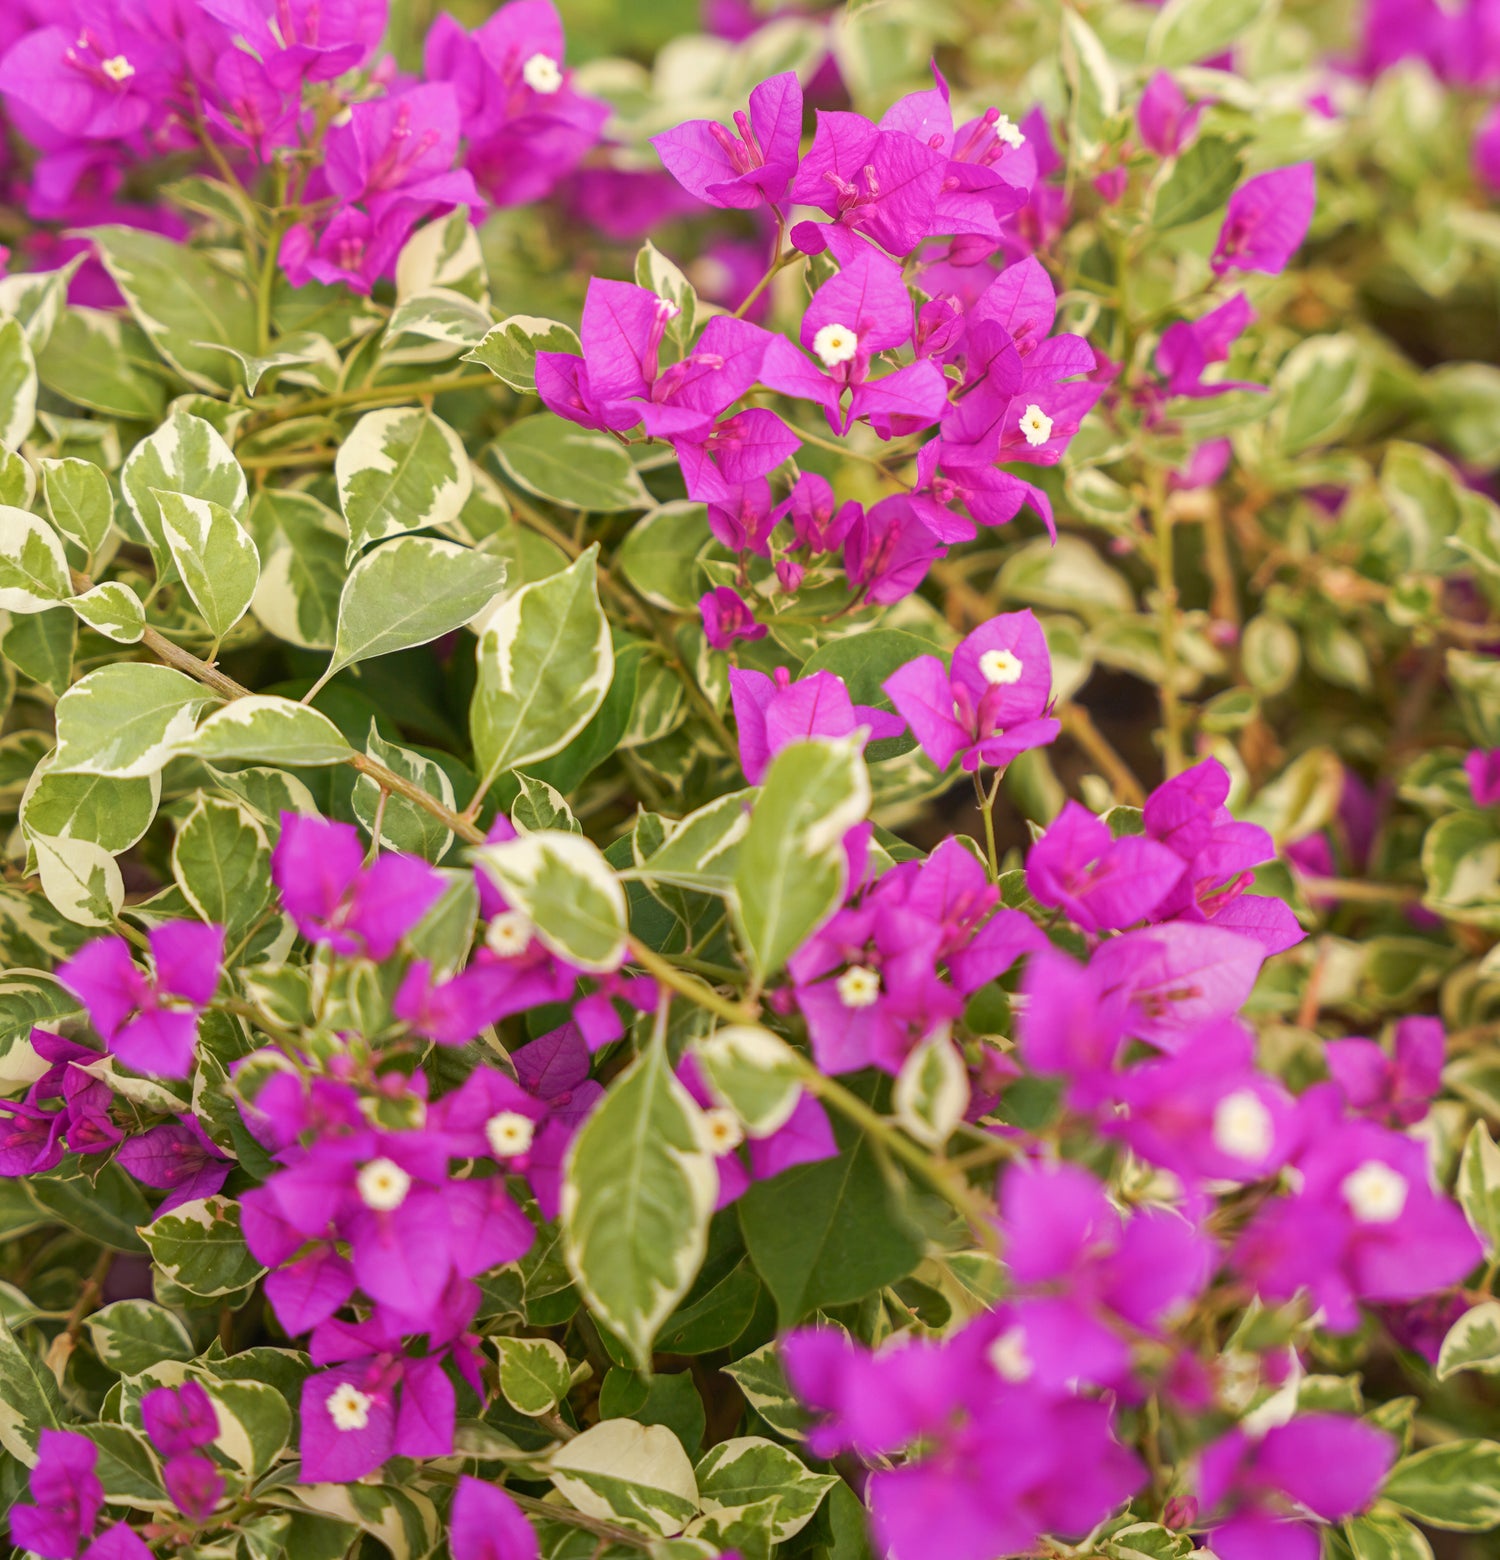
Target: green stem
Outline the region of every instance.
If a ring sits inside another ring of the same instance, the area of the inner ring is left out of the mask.
[[[753,1024],[758,1016],[758,1009],[725,997],[701,980],[683,970],[636,939],[632,937],[629,941],[629,959],[644,969],[662,985],[731,1024]]]
[[[291,418],[386,400],[395,401],[471,388],[497,387],[499,382],[489,373],[441,376],[422,381],[376,386],[366,385],[292,402],[265,413],[256,423],[257,428],[273,425]]]
[[[1163,673],[1160,694],[1163,728],[1163,757],[1168,778],[1180,773],[1186,766],[1183,738],[1183,709],[1177,684],[1179,668],[1177,649],[1178,592],[1176,583],[1172,515],[1166,501],[1164,472],[1159,468],[1153,468],[1148,474],[1149,512],[1154,546],[1158,602],[1157,607],[1163,664]]]
[[[989,875],[992,883],[999,879],[999,866],[993,812],[1003,771],[997,771],[993,785],[987,791],[976,768],[973,778],[977,801],[983,818]]]

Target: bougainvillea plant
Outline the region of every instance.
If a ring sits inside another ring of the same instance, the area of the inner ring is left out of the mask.
[[[853,1],[832,11],[725,0],[436,7],[382,0],[15,0],[0,13],[0,814],[0,1504],[16,1554],[46,1560],[1005,1560],[1482,1560],[1500,1539],[1500,773],[1500,5],[1494,0]]]

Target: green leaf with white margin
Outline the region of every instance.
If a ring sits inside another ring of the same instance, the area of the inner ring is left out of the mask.
[[[707,556],[727,557],[706,523],[706,505],[684,500],[666,503],[644,515],[632,528],[616,552],[616,563],[632,586],[651,603],[669,610],[694,611],[707,585],[699,562]]]
[[[214,393],[235,389],[239,380],[231,359],[220,348],[230,348],[241,354],[255,354],[259,346],[254,305],[248,291],[202,252],[145,230],[107,225],[90,231],[106,269],[124,296],[130,311],[162,357],[196,388]]]
[[[381,807],[381,788],[372,777],[362,774],[355,781],[351,801],[355,816],[373,839],[377,817],[380,823],[380,841],[385,847],[415,855],[435,863],[448,851],[453,839],[452,832],[429,811],[397,793],[389,793]],[[442,766],[428,757],[382,738],[372,717],[366,745],[367,755],[421,788],[453,812],[456,802],[451,780]]]
[[[1433,1560],[1433,1551],[1426,1537],[1405,1518],[1389,1512],[1371,1512],[1351,1518],[1345,1525],[1343,1531],[1355,1560]]]
[[[0,503],[28,511],[34,503],[36,491],[36,474],[31,464],[17,452],[0,446]]]
[[[260,573],[260,557],[251,536],[229,510],[211,501],[168,490],[154,489],[151,495],[159,505],[162,534],[182,581],[214,639],[221,639],[250,607]]]
[[[641,1425],[626,1418],[605,1419],[559,1447],[548,1461],[553,1486],[580,1512],[600,1520],[616,1522],[635,1531],[663,1537],[679,1532],[698,1511],[698,1497],[692,1466],[678,1438],[663,1425]]]
[[[245,476],[225,439],[210,422],[180,410],[132,450],[121,471],[121,487],[140,536],[150,548],[160,576],[168,580],[177,577],[173,555],[162,533],[160,505],[154,493],[165,490],[217,504],[241,522],[246,515],[248,490]]]
[[[346,561],[347,531],[341,516],[310,494],[283,488],[263,488],[252,497],[246,522],[261,558],[261,571],[250,609],[268,632],[285,641],[308,649],[331,650],[335,640],[340,595],[348,573]]]
[[[592,546],[567,569],[522,587],[499,603],[479,627],[478,676],[470,712],[472,738],[482,776],[478,794],[483,794],[499,773],[526,766],[561,750],[588,724],[609,691],[614,665],[611,632],[597,593],[597,546]]]
[[[17,450],[31,431],[36,417],[38,377],[31,346],[22,323],[6,315],[0,322],[0,443]]]
[[[1196,221],[1223,207],[1239,180],[1243,165],[1233,146],[1223,138],[1208,136],[1195,139],[1175,161],[1169,173],[1156,192],[1152,209],[1152,225],[1158,231],[1164,231]]]
[[[266,1272],[247,1249],[241,1231],[239,1203],[218,1195],[185,1203],[147,1225],[139,1232],[160,1272],[179,1287],[200,1298],[213,1299],[238,1292]]]
[[[113,856],[101,847],[85,839],[62,840],[39,836],[30,840],[44,894],[57,911],[70,921],[85,926],[110,926],[124,902],[124,886],[120,869]]]
[[[796,741],[774,757],[739,850],[732,907],[742,943],[759,978],[770,977],[843,902],[847,865],[842,843],[845,833],[864,818],[871,802],[868,774],[857,746],[851,741]]]
[[[361,417],[339,448],[335,469],[340,505],[350,530],[348,555],[351,559],[372,541],[428,527],[445,525],[455,521],[472,491],[472,474],[464,447],[455,432],[425,408],[396,408],[373,411]]]
[[[1119,79],[1098,36],[1078,13],[1066,8],[1062,14],[1062,68],[1069,89],[1070,107],[1069,119],[1079,142],[1098,143],[1103,137],[1107,122],[1119,109],[1120,93]]]
[[[69,567],[61,542],[44,520],[18,508],[0,504],[0,610],[21,613],[36,613],[68,600],[73,594]]]
[[[641,877],[686,888],[723,893],[732,885],[737,867],[739,847],[749,830],[753,799],[760,793],[754,788],[745,788],[714,800],[670,826],[663,843],[638,866]]]
[[[79,1001],[50,974],[39,970],[13,969],[0,972],[0,1044],[8,1048],[27,1035],[34,1026],[51,1027],[82,1012]]]
[[[37,1462],[37,1448],[42,1430],[62,1428],[63,1406],[55,1378],[39,1357],[17,1339],[6,1324],[0,1319],[0,1447],[29,1468]]]
[[[1412,1454],[1395,1465],[1380,1496],[1427,1526],[1459,1531],[1482,1531],[1500,1524],[1500,1443],[1487,1440],[1465,1440],[1438,1444]]]
[[[151,775],[158,772],[192,734],[199,711],[215,700],[197,681],[169,667],[134,663],[117,663],[98,668],[71,686],[56,707],[57,735],[55,770],[110,775],[123,778]]]
[[[582,828],[563,796],[555,787],[532,776],[517,772],[515,776],[521,789],[511,808],[511,821],[521,833],[530,833],[551,829],[581,834]]]
[[[1270,416],[1274,442],[1283,456],[1292,456],[1335,439],[1353,422],[1367,398],[1373,375],[1372,363],[1361,342],[1351,334],[1324,334],[1305,339],[1292,349],[1277,369],[1274,386],[1279,402]]]
[[[159,369],[156,355],[144,333],[128,317],[107,311],[71,305],[59,318],[45,349],[39,355],[38,369],[43,385],[76,405],[113,417],[154,424],[160,420],[166,401],[166,389],[153,370]]]
[[[511,905],[529,920],[537,935],[552,952],[587,970],[604,971],[616,969],[624,956],[628,928],[627,905],[624,888],[598,848],[584,836],[560,830],[540,830],[507,842],[482,846],[474,857]]]
[[[161,794],[160,774],[130,779],[58,771],[55,760],[50,754],[38,763],[24,792],[19,809],[22,828],[28,837],[41,836],[56,839],[82,839],[98,845],[115,856],[139,842],[155,817]]]
[[[68,286],[86,257],[80,253],[58,268],[43,272],[17,272],[0,279],[0,312],[13,317],[25,328],[27,339],[34,353],[41,353],[66,306]]]
[[[790,1118],[802,1094],[797,1054],[782,1039],[760,1026],[734,1025],[721,1028],[695,1046],[699,1066],[713,1095],[735,1114],[751,1137],[766,1137],[778,1130]]]
[[[967,1068],[945,1025],[937,1028],[910,1053],[900,1070],[892,1095],[895,1119],[914,1138],[931,1148],[938,1148],[949,1139],[968,1107],[970,1095]]]
[[[394,344],[400,336],[408,335],[443,344],[452,348],[451,357],[480,344],[493,324],[493,317],[487,309],[461,294],[447,289],[435,288],[414,295],[402,301],[393,312],[386,329],[385,340]]]
[[[170,854],[173,878],[194,912],[206,923],[224,925],[231,939],[240,936],[255,920],[271,897],[270,849],[265,830],[251,811],[234,800],[199,794],[191,811],[179,824]]]
[[[1443,1341],[1437,1367],[1437,1377],[1441,1380],[1465,1370],[1475,1370],[1488,1374],[1500,1372],[1500,1301],[1489,1300],[1471,1308],[1460,1317],[1449,1330]]]
[[[68,603],[78,618],[96,632],[117,643],[134,644],[142,639],[146,625],[144,608],[139,598],[122,581],[105,581],[82,594],[71,598]]]
[[[1167,68],[1200,63],[1228,49],[1267,9],[1267,0],[1169,0],[1158,13],[1147,38],[1147,56],[1154,64]]]
[[[347,762],[354,751],[337,727],[325,716],[310,707],[279,696],[253,695],[239,698],[213,714],[179,745],[179,750],[212,761],[237,760],[295,767],[318,766]]]
[[[1483,1244],[1487,1256],[1492,1258],[1500,1249],[1500,1151],[1483,1120],[1477,1120],[1470,1132],[1461,1157],[1456,1187],[1458,1197],[1466,1217]]]
[[[658,1033],[590,1114],[572,1144],[566,1161],[561,1214],[565,1260],[592,1311],[625,1343],[639,1370],[649,1373],[654,1335],[688,1290],[702,1262],[718,1181],[702,1113],[673,1074],[663,1036]]]
[[[407,536],[376,547],[360,558],[348,576],[339,603],[337,633],[332,661],[320,682],[357,662],[427,643],[469,622],[491,602],[504,586],[507,564],[499,557],[436,538]]]
[[[667,324],[666,333],[681,350],[685,351],[694,334],[697,322],[698,302],[696,291],[682,270],[648,240],[635,255],[634,276],[637,285],[647,289],[675,306],[679,313]]]
[[[185,1326],[173,1312],[153,1302],[139,1299],[129,1299],[114,1302],[91,1314],[85,1322],[94,1351],[105,1366],[123,1375],[136,1375],[166,1360],[186,1361],[192,1359],[196,1351]]]
[[[465,354],[463,360],[479,363],[512,389],[527,394],[535,394],[535,362],[538,351],[557,352],[581,356],[582,348],[576,333],[566,325],[550,319],[525,315],[512,315],[490,328],[481,341]]]
[[[837,1475],[813,1473],[793,1452],[764,1438],[749,1436],[730,1439],[713,1447],[698,1463],[695,1471],[701,1505],[708,1512],[752,1504],[771,1497],[778,1504],[771,1534],[775,1543],[783,1542],[795,1535],[812,1519],[827,1492],[838,1480]]]
[[[572,1367],[564,1350],[550,1339],[498,1336],[493,1339],[499,1358],[499,1377],[501,1389],[508,1402],[519,1412],[531,1418],[551,1413],[569,1390],[572,1378]]]
[[[491,447],[504,474],[525,491],[567,508],[598,513],[647,508],[652,501],[626,451],[608,434],[584,428],[546,411],[520,420],[507,428]]]
[[[459,206],[443,217],[419,227],[405,243],[397,259],[395,275],[397,301],[403,303],[412,296],[437,288],[453,291],[482,304],[488,300],[488,285],[482,249],[467,207]]]

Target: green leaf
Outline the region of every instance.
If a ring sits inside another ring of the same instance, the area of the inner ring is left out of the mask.
[[[1118,111],[1120,90],[1118,77],[1098,36],[1077,12],[1066,8],[1062,13],[1062,69],[1069,90],[1070,122],[1078,142],[1097,143],[1104,137],[1107,121]]]
[[[753,1137],[766,1137],[786,1123],[802,1096],[797,1054],[779,1037],[759,1026],[735,1025],[721,1028],[696,1045],[696,1058],[712,1093],[730,1109]]]
[[[443,344],[452,348],[449,357],[457,356],[460,350],[475,347],[482,342],[492,325],[493,317],[489,310],[460,293],[438,287],[404,298],[393,312],[386,329],[385,340],[394,344],[401,335],[408,335]],[[434,356],[424,351],[424,360],[441,360],[441,355]]]
[[[592,1310],[626,1345],[639,1370],[650,1373],[652,1338],[689,1288],[703,1258],[718,1179],[701,1113],[673,1073],[663,1037],[657,1035],[586,1119],[568,1154],[562,1198],[562,1231],[567,1265]]]
[[[212,501],[162,489],[152,489],[152,496],[159,506],[162,535],[187,590],[214,639],[221,639],[250,606],[260,575],[260,556],[250,535],[229,510]]]
[[[30,462],[17,452],[0,445],[0,502],[27,511],[33,506],[36,493],[36,474]]]
[[[156,1266],[166,1278],[190,1294],[207,1300],[233,1294],[256,1280],[265,1270],[248,1251],[241,1233],[239,1204],[225,1197],[215,1196],[186,1203],[148,1223],[140,1232]]]
[[[457,544],[426,537],[403,537],[372,549],[358,560],[347,579],[339,602],[337,634],[333,657],[323,681],[350,664],[430,642],[469,621],[487,605],[503,587],[506,571],[505,560]]]
[[[154,1302],[134,1299],[114,1302],[91,1314],[85,1322],[94,1351],[104,1365],[122,1375],[135,1375],[166,1360],[187,1361],[194,1357],[195,1350],[187,1330],[175,1314]]]
[[[121,471],[121,484],[127,505],[163,579],[176,578],[175,556],[162,531],[161,509],[156,494],[162,491],[185,495],[219,506],[240,521],[246,516],[247,488],[245,476],[224,438],[209,421],[180,410],[132,450]]]
[[[218,347],[253,355],[258,349],[255,309],[248,291],[200,251],[142,229],[108,225],[90,231],[104,265],[125,298],[133,316],[164,359],[195,387],[211,392],[232,390],[239,381],[231,362]]]
[[[1285,691],[1295,680],[1300,658],[1300,646],[1297,632],[1287,622],[1268,613],[1261,613],[1246,623],[1241,646],[1241,664],[1246,678],[1262,695],[1271,696]]]
[[[68,563],[61,542],[45,521],[21,509],[0,504],[0,611],[34,614],[69,599],[73,593]]]
[[[662,1425],[643,1426],[625,1418],[605,1419],[555,1450],[549,1460],[552,1483],[577,1510],[600,1520],[615,1522],[639,1532],[662,1537],[679,1532],[697,1510],[697,1491],[691,1464],[677,1437]]]
[[[526,491],[567,508],[593,512],[613,512],[647,507],[652,502],[626,451],[606,433],[584,429],[547,411],[523,419],[507,428],[491,448],[504,474]]]
[[[74,684],[58,702],[55,770],[109,775],[121,778],[150,775],[158,772],[192,733],[197,714],[214,699],[198,682],[168,667],[119,662],[101,667]]]
[[[1147,56],[1155,63],[1166,68],[1200,63],[1227,50],[1265,11],[1268,0],[1168,0],[1168,4],[1159,11],[1147,39]]]
[[[834,1127],[841,1151],[838,1158],[796,1167],[768,1182],[755,1183],[736,1204],[750,1257],[776,1300],[780,1328],[792,1326],[817,1309],[854,1302],[910,1273],[922,1257],[922,1245],[893,1204],[892,1192],[873,1148],[863,1135],[839,1121]]]
[[[396,792],[387,793],[382,807],[380,785],[371,777],[362,773],[356,780],[351,799],[353,813],[373,839],[378,816],[381,842],[388,848],[418,855],[431,862],[439,861],[452,844],[453,833],[429,811]],[[437,799],[451,811],[456,808],[452,782],[440,764],[420,753],[382,739],[372,718],[366,745],[366,754]]]
[[[334,644],[340,595],[345,581],[347,537],[341,517],[311,495],[283,488],[262,488],[253,497],[246,520],[261,559],[261,572],[250,608],[267,631],[285,641],[309,649],[330,649]]]
[[[121,581],[106,581],[93,587],[82,595],[71,597],[69,605],[80,620],[100,634],[118,643],[131,644],[141,641],[146,626],[144,608],[139,598]]]
[[[479,363],[510,387],[525,394],[535,394],[535,359],[539,351],[558,352],[581,356],[582,348],[576,333],[569,327],[554,320],[524,315],[512,315],[490,328],[481,341],[463,359]]]
[[[573,833],[582,833],[582,828],[560,792],[549,783],[516,771],[515,777],[521,789],[511,809],[511,819],[516,828],[525,834],[551,829],[564,830]]]
[[[77,643],[77,620],[69,605],[13,616],[0,641],[0,695],[7,695],[10,682],[5,663],[59,698],[68,690]]]
[[[616,564],[633,587],[653,605],[674,611],[696,612],[696,604],[708,585],[700,565],[705,557],[725,554],[708,526],[706,505],[683,500],[666,503],[644,515],[627,534],[616,555]]]
[[[636,284],[654,293],[674,306],[678,312],[666,326],[666,334],[684,353],[696,332],[698,301],[696,292],[682,270],[662,253],[648,240],[636,254],[633,270]]]
[[[16,319],[6,316],[0,319],[0,444],[17,450],[31,432],[36,416],[38,377],[32,349],[23,325]]]
[[[596,846],[583,836],[560,830],[542,830],[502,843],[484,846],[476,852],[475,860],[500,889],[508,903],[528,919],[543,942],[556,954],[588,970],[604,971],[618,968],[626,947],[627,913],[624,888]]]
[[[349,527],[349,558],[373,541],[431,526],[445,526],[455,521],[472,491],[472,474],[463,445],[453,430],[424,407],[375,410],[362,416],[340,446],[334,465],[341,508]]]
[[[161,789],[159,775],[123,780],[101,775],[59,772],[51,759],[44,759],[35,772],[20,809],[21,822],[28,836],[86,840],[104,848],[110,855],[117,855],[139,842],[156,815]]]
[[[501,772],[526,767],[561,750],[588,724],[610,689],[614,663],[611,633],[596,592],[597,547],[592,547],[564,571],[524,586],[506,598],[488,616],[479,634],[477,682],[470,710],[471,733],[482,774],[481,795]]]
[[[192,809],[179,825],[172,847],[171,861],[174,880],[196,914],[206,923],[224,925],[232,943],[251,926],[271,896],[270,851],[265,831],[251,812],[234,801],[200,794]]]
[[[167,398],[165,386],[151,369],[159,366],[149,340],[134,322],[121,314],[71,305],[60,317],[37,361],[42,385],[67,400],[101,415],[154,424],[160,420]]]
[[[808,1415],[791,1391],[780,1362],[777,1341],[771,1341],[723,1368],[724,1373],[734,1380],[748,1403],[771,1428],[790,1439],[800,1438],[808,1421]]]
[[[1429,887],[1423,903],[1437,913],[1454,920],[1500,931],[1500,827],[1490,813],[1465,810],[1441,818],[1428,830],[1422,844],[1422,866]]]
[[[37,1447],[43,1429],[61,1429],[63,1421],[63,1406],[56,1382],[51,1372],[34,1353],[16,1338],[4,1321],[0,1319],[0,1447],[29,1467],[37,1462]]]
[[[95,1443],[99,1454],[94,1470],[109,1503],[127,1505],[158,1513],[165,1502],[159,1462],[145,1432],[123,1425],[106,1422],[79,1426],[78,1431]]]
[[[204,721],[182,744],[182,750],[215,763],[228,760],[254,761],[292,767],[329,765],[348,761],[353,750],[333,722],[313,708],[275,695],[251,695],[234,700]]]
[[[1194,140],[1176,160],[1170,173],[1157,192],[1152,211],[1152,224],[1159,232],[1194,222],[1223,207],[1239,181],[1244,164],[1231,144],[1219,137],[1205,136]]]
[[[869,776],[855,743],[846,741],[796,741],[780,751],[772,761],[739,853],[735,876],[735,918],[742,943],[759,978],[777,974],[789,956],[843,904],[847,866],[842,843],[845,832],[865,817],[870,801]]]
[[[1488,1374],[1500,1372],[1500,1301],[1489,1300],[1473,1307],[1462,1315],[1449,1330],[1443,1341],[1437,1367],[1437,1376],[1441,1380],[1465,1370],[1476,1370]]]
[[[1433,1551],[1426,1537],[1405,1519],[1392,1513],[1372,1512],[1349,1519],[1343,1529],[1355,1560],[1433,1560]]]
[[[151,1209],[138,1186],[124,1171],[112,1164],[99,1173],[81,1174],[76,1160],[46,1175],[28,1177],[25,1184],[29,1196],[49,1219],[114,1250],[141,1254],[145,1249],[138,1229],[151,1219]]]
[[[968,1073],[961,1055],[944,1026],[936,1027],[907,1057],[898,1075],[893,1094],[894,1115],[899,1124],[914,1138],[932,1148],[942,1147],[964,1116],[970,1100]]]
[[[813,1473],[793,1452],[761,1437],[748,1436],[730,1439],[715,1446],[698,1464],[695,1471],[703,1510],[711,1512],[771,1499],[777,1504],[772,1529],[773,1540],[780,1544],[795,1535],[812,1519],[828,1490],[839,1481],[837,1475]]]
[[[531,1418],[551,1413],[566,1395],[571,1384],[572,1368],[564,1349],[550,1339],[500,1336],[493,1339],[499,1358],[499,1376],[501,1389],[509,1403],[519,1412]]]
[[[44,894],[56,910],[77,925],[108,926],[123,906],[124,888],[121,871],[111,854],[89,840],[60,840],[38,835],[30,840]]]
[[[669,826],[662,843],[639,865],[641,875],[654,883],[669,883],[692,889],[721,892],[731,887],[739,858],[739,847],[750,827],[752,799],[760,793],[754,789],[744,789],[724,795]]]
[[[1460,1160],[1456,1189],[1463,1211],[1482,1242],[1487,1256],[1492,1258],[1500,1249],[1500,1150],[1483,1121],[1476,1121],[1471,1129]]]
[[[1467,1440],[1441,1443],[1404,1458],[1393,1468],[1381,1496],[1424,1525],[1457,1531],[1483,1531],[1500,1524],[1500,1443],[1486,1440]]]
[[[898,668],[919,656],[933,653],[933,644],[916,636],[897,629],[873,629],[836,638],[819,648],[804,664],[798,677],[806,678],[821,670],[831,672],[844,682],[853,703],[890,711],[894,708],[882,685]],[[864,753],[866,763],[877,762],[910,751],[916,746],[915,738],[905,735],[869,744]],[[1064,548],[1071,538],[1059,538],[1058,549]],[[1083,548],[1090,558],[1096,558],[1091,549]]]
[[[1290,351],[1277,370],[1275,386],[1280,401],[1272,417],[1282,455],[1291,456],[1333,441],[1354,421],[1369,392],[1373,370],[1359,339],[1347,334],[1324,334],[1305,339]]]

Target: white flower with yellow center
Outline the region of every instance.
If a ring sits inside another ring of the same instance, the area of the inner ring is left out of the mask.
[[[529,88],[542,95],[551,95],[559,91],[563,83],[563,76],[557,60],[542,52],[536,52],[526,60],[522,68],[522,79]]]
[[[1215,1108],[1212,1126],[1212,1142],[1221,1153],[1249,1162],[1259,1162],[1269,1154],[1274,1142],[1274,1125],[1269,1112],[1258,1096],[1250,1090],[1241,1090],[1224,1097]]]
[[[864,966],[851,966],[838,977],[836,984],[837,993],[841,1003],[847,1008],[864,1008],[873,1005],[879,998],[881,991],[881,981],[878,973]]]
[[[1054,421],[1037,405],[1033,403],[1027,406],[1020,420],[1019,426],[1028,444],[1033,447],[1044,445],[1051,436]]]
[[[401,1208],[411,1188],[411,1177],[405,1170],[388,1158],[381,1157],[370,1161],[360,1168],[356,1180],[358,1194],[365,1205],[374,1211],[389,1212]]]
[[[744,1133],[738,1120],[732,1112],[722,1107],[714,1107],[704,1112],[704,1119],[711,1148],[715,1156],[722,1156],[739,1146],[744,1141]]]
[[[374,1400],[371,1396],[361,1391],[351,1383],[345,1382],[335,1387],[326,1400],[326,1406],[330,1417],[336,1429],[343,1431],[363,1430],[368,1426],[370,1413]]]
[[[485,936],[486,947],[497,956],[503,959],[513,958],[525,952],[532,938],[533,928],[528,918],[519,911],[509,910],[496,915],[488,921]]]
[[[1011,685],[1017,682],[1024,672],[1024,663],[1013,651],[1006,649],[992,649],[980,656],[979,667],[981,674],[987,683],[993,686]]]
[[[1384,1162],[1372,1160],[1364,1163],[1344,1178],[1340,1186],[1341,1193],[1354,1216],[1361,1224],[1391,1224],[1402,1214],[1410,1188],[1405,1178]]]
[[[116,55],[101,62],[100,68],[107,77],[117,83],[122,83],[135,75],[135,68],[125,55]]]
[[[854,331],[842,324],[830,323],[820,328],[813,337],[813,352],[828,369],[849,361],[855,357],[858,349],[858,337]]]
[[[492,1151],[497,1157],[506,1158],[526,1153],[531,1148],[535,1135],[535,1123],[528,1117],[518,1111],[504,1110],[489,1118],[485,1124],[486,1138]]]
[[[1017,1326],[1009,1329],[996,1338],[988,1347],[987,1356],[990,1363],[999,1375],[1007,1382],[1018,1383],[1029,1379],[1034,1371],[1034,1365],[1026,1345],[1024,1330]]]
[[[998,140],[1016,150],[1026,142],[1026,136],[1008,115],[1001,114],[994,125],[994,132]]]

